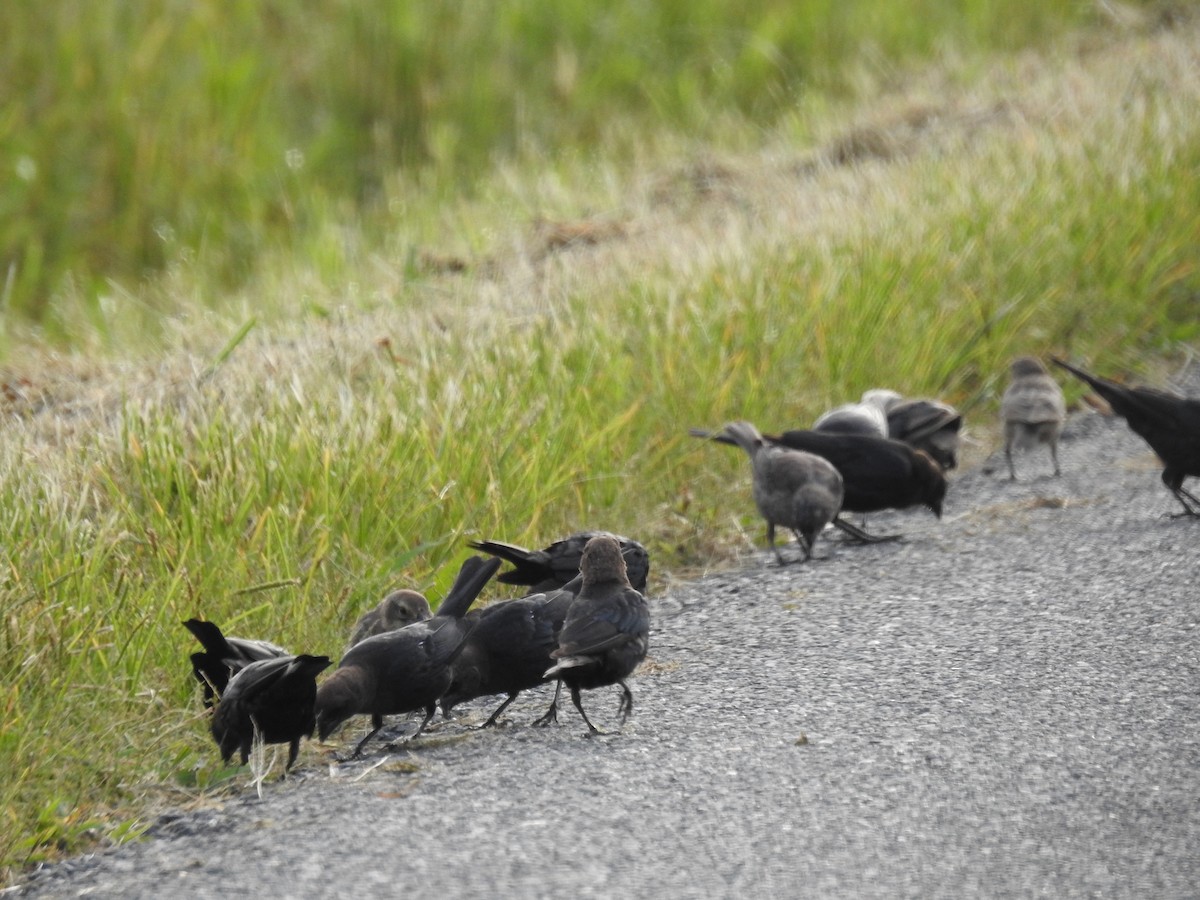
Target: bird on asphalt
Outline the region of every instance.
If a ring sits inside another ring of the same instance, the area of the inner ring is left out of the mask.
[[[840,511],[844,492],[842,476],[829,460],[814,454],[766,442],[753,424],[744,420],[726,424],[724,431],[750,458],[753,476],[752,491],[757,508],[766,521],[768,542],[780,566],[785,564],[782,554],[775,541],[776,525],[792,530],[801,548],[806,562],[811,558],[816,538]]]
[[[284,769],[285,776],[296,759],[301,737],[311,737],[315,726],[314,705],[317,693],[316,676],[331,664],[327,656],[285,655],[251,662],[235,674],[217,704],[210,728],[224,762],[228,763],[236,750],[240,751],[241,763],[246,765],[256,736],[265,744],[289,743],[289,754]]]
[[[935,400],[899,398],[886,406],[888,437],[898,440],[926,453],[944,470],[955,469],[960,446],[963,417],[953,406]]]
[[[545,678],[557,677],[559,684],[550,708],[540,720],[540,725],[556,721],[558,693],[563,683],[569,688],[573,701],[592,734],[603,734],[585,714],[579,691],[619,683],[623,692],[618,711],[622,723],[632,713],[633,696],[625,680],[644,659],[648,648],[650,621],[649,610],[645,597],[631,585],[618,541],[612,535],[598,535],[587,542],[579,563],[583,581],[578,595],[570,605],[555,649],[550,654],[554,663],[544,674]]]
[[[1013,361],[1010,368],[1011,381],[1002,398],[1001,415],[1005,431],[1005,456],[1012,481],[1016,479],[1012,450],[1026,451],[1040,444],[1048,445],[1056,476],[1061,474],[1057,456],[1057,446],[1066,416],[1065,401],[1060,387],[1039,359],[1025,355]]]
[[[491,727],[521,692],[545,684],[545,671],[553,662],[550,654],[558,647],[558,638],[568,610],[582,586],[582,575],[560,590],[491,604],[471,616],[478,616],[463,650],[453,664],[453,680],[440,702],[443,714],[447,716],[453,707],[475,698],[506,693],[506,698],[480,728]]]
[[[464,647],[472,625],[464,617],[473,602],[502,564],[498,559],[469,558],[464,562],[454,584],[433,618],[365,639],[348,650],[335,671],[319,687],[316,700],[317,730],[322,741],[353,715],[370,714],[372,729],[356,746],[351,758],[358,757],[367,743],[383,726],[383,716],[423,710],[426,716],[408,741],[420,735],[434,716],[438,702],[452,682],[452,664]]]
[[[1184,398],[1152,388],[1124,386],[1105,378],[1092,375],[1052,356],[1052,361],[1084,381],[1109,404],[1114,413],[1124,418],[1131,429],[1151,447],[1163,463],[1162,481],[1184,507],[1184,516],[1200,517],[1200,499],[1182,487],[1187,476],[1200,477],[1200,399]]]
[[[562,587],[579,575],[582,552],[590,539],[600,534],[610,534],[602,531],[583,531],[554,542],[542,550],[529,550],[519,546],[491,540],[471,542],[469,546],[512,563],[516,568],[498,575],[497,581],[508,584],[529,586],[531,593],[551,591]],[[611,535],[618,541],[627,566],[631,583],[638,590],[645,590],[650,567],[649,554],[645,547],[635,540],[617,535]]]
[[[893,391],[880,389],[865,392],[860,402],[844,404],[824,413],[817,419],[812,427],[815,431],[888,437],[888,422],[886,410],[889,402],[900,399],[900,395]]]
[[[842,512],[866,513],[923,505],[941,518],[947,483],[943,471],[928,454],[895,440],[862,435],[829,433],[806,430],[791,430],[778,435],[764,435],[765,442],[814,454],[828,460],[842,476],[843,486]],[[848,522],[839,514],[831,523],[857,540],[871,542],[893,539],[897,536],[874,537]],[[689,433],[693,436],[733,445],[737,443],[728,434],[693,428]]]
[[[430,618],[432,614],[428,602],[424,596],[416,591],[402,589],[391,592],[374,608],[363,614],[357,622],[347,648],[352,647],[366,638],[398,629]]]
[[[203,689],[203,703],[206,708],[212,707],[215,699],[223,694],[233,674],[253,662],[291,655],[286,650],[268,641],[225,636],[217,625],[211,622],[192,618],[182,623],[203,646],[204,651],[193,653],[190,657],[195,677]]]

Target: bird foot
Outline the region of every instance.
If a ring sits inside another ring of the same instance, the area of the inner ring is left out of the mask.
[[[532,723],[533,726],[540,727],[548,727],[549,725],[558,723],[557,714],[557,710],[553,705],[547,712]]]

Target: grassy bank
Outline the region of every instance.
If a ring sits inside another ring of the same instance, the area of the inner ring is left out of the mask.
[[[374,231],[389,224],[388,197],[398,181],[454,196],[481,184],[497,160],[528,166],[531,159],[600,147],[619,154],[648,130],[686,133],[703,143],[720,143],[733,122],[769,127],[799,107],[815,108],[889,85],[906,65],[942,53],[979,55],[1040,43],[1102,16],[1077,0],[1053,0],[1019,7],[990,0],[923,0],[902,4],[873,0],[844,4],[767,0],[747,6],[718,0],[625,5],[598,13],[593,4],[577,2],[429,3],[402,9],[386,3],[348,5],[326,0],[298,9],[267,3],[52,4],[15,0],[6,5],[0,39],[0,164],[8,185],[0,202],[0,294],[6,314],[34,324],[52,341],[70,343],[78,311],[98,316],[165,270],[199,263],[210,298],[243,284],[257,271],[264,254],[298,252],[326,240],[330,220],[350,218]]]
[[[985,421],[1012,355],[1051,350],[1128,371],[1200,339],[1195,312],[1200,290],[1200,65],[1195,25],[1115,35],[1052,58],[1024,54],[968,70],[939,68],[836,119],[786,121],[742,153],[695,152],[665,137],[618,163],[563,160],[546,169],[504,168],[474,199],[446,205],[440,238],[464,264],[443,264],[325,225],[325,263],[279,254],[209,315],[204,268],[182,265],[152,290],[182,306],[156,325],[171,351],[100,362],[23,351],[5,379],[0,491],[6,539],[0,549],[0,765],[9,775],[0,786],[0,860],[11,866],[82,846],[98,834],[125,837],[157,802],[183,802],[222,777],[185,664],[191,641],[178,622],[198,614],[246,634],[337,657],[353,619],[392,586],[417,586],[439,600],[473,535],[538,544],[582,526],[608,527],[648,542],[661,571],[702,568],[759,538],[740,457],[686,439],[686,428],[743,416],[770,427],[808,422],[825,407],[878,385],[945,397]],[[136,346],[136,314],[99,313],[97,329]],[[529,228],[512,210],[557,209],[563,217]],[[256,302],[297,312],[292,322],[255,318]],[[399,232],[406,194],[395,194]]]

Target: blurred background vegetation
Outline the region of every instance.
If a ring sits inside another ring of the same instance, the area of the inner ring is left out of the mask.
[[[386,227],[388,183],[420,185],[425,197],[467,193],[499,163],[563,154],[619,154],[646,132],[672,131],[719,148],[752,129],[767,129],[799,110],[878,90],[901,67],[942,53],[964,55],[1036,45],[1097,18],[1097,6],[1075,0],[1015,4],[1001,0],[750,0],[664,0],[599,6],[579,0],[524,0],[406,3],[317,0],[302,7],[268,0],[146,0],[134,4],[9,0],[0,17],[0,310],[37,326],[52,343],[68,341],[72,330],[64,319],[117,285],[129,290],[179,261],[203,270],[212,293],[244,283],[265,253],[300,252],[332,219],[355,220],[368,230]]]

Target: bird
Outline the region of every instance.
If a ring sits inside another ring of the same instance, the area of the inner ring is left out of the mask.
[[[1053,362],[1087,383],[1106,401],[1115,413],[1125,419],[1130,428],[1151,447],[1163,463],[1162,481],[1184,507],[1183,516],[1200,517],[1200,499],[1182,487],[1187,476],[1200,477],[1200,399],[1181,397],[1152,388],[1124,386],[1105,378],[1092,375],[1057,358],[1051,357]]]
[[[285,775],[296,759],[301,736],[311,737],[315,726],[314,704],[317,692],[316,676],[331,664],[327,656],[301,655],[284,655],[256,661],[248,664],[234,675],[217,704],[211,725],[211,731],[225,763],[229,762],[235,751],[240,751],[241,763],[246,765],[256,734],[265,744],[287,743],[291,746],[284,770]]]
[[[556,721],[558,692],[564,682],[570,690],[572,699],[592,734],[603,734],[590,720],[581,704],[580,691],[618,683],[623,692],[618,712],[622,722],[632,713],[633,696],[625,680],[644,659],[648,649],[650,621],[649,609],[645,597],[631,585],[618,541],[609,535],[597,535],[587,542],[579,563],[583,581],[578,595],[570,605],[555,649],[550,654],[555,663],[543,674],[545,678],[557,677],[559,684],[550,708],[538,723]]]
[[[1005,455],[1011,480],[1017,480],[1012,455],[1014,447],[1020,451],[1029,450],[1039,444],[1048,444],[1056,477],[1061,474],[1057,453],[1057,446],[1066,416],[1065,403],[1061,389],[1040,360],[1029,355],[1014,359],[1010,367],[1011,381],[1002,398],[1001,415],[1005,431]]]
[[[223,694],[232,675],[250,663],[290,655],[287,650],[275,644],[262,640],[226,637],[215,623],[192,618],[182,623],[204,647],[203,652],[192,653],[190,657],[195,677],[203,689],[203,703],[206,708],[212,708],[215,699]]]
[[[764,435],[765,442],[815,454],[828,460],[838,470],[843,480],[842,512],[868,513],[888,509],[903,509],[916,505],[926,506],[940,519],[948,484],[943,471],[928,454],[895,440],[863,435],[830,433],[807,430],[791,430],[778,435]],[[896,536],[873,536],[848,522],[839,514],[831,523],[858,540],[871,542],[894,539]],[[693,428],[688,431],[693,436],[727,444],[736,444],[728,434]]]
[[[529,550],[519,546],[491,540],[470,542],[469,546],[512,563],[516,568],[500,574],[496,580],[506,584],[530,586],[531,592],[543,592],[560,588],[579,574],[581,554],[590,539],[600,534],[610,534],[602,531],[581,531],[553,543],[541,550]],[[638,590],[645,590],[650,568],[649,553],[639,541],[613,534],[620,545],[628,570],[631,583]]]
[[[814,454],[766,442],[755,426],[745,420],[727,424],[724,430],[750,457],[753,474],[753,497],[760,513],[766,521],[768,542],[780,566],[785,564],[782,554],[775,542],[775,529],[777,525],[790,529],[795,535],[806,560],[810,560],[815,539],[840,511],[844,492],[842,476],[829,460]]]
[[[409,740],[419,736],[436,713],[437,703],[452,682],[452,664],[463,648],[471,626],[463,620],[469,608],[502,563],[498,560],[473,556],[464,561],[452,587],[433,618],[364,639],[346,652],[335,671],[319,685],[316,701],[316,716],[319,738],[324,740],[353,715],[370,714],[373,729],[357,744],[351,758],[357,758],[368,741],[382,728],[384,716],[424,710],[426,716]]]
[[[901,397],[887,405],[888,437],[902,442],[927,453],[945,470],[956,469],[958,452],[960,448],[963,417],[953,406],[936,400],[920,399],[905,399]]]
[[[503,712],[522,691],[544,684],[544,672],[552,664],[551,653],[558,647],[558,638],[568,610],[582,586],[582,575],[578,577],[560,590],[490,604],[477,613],[469,614],[477,617],[463,650],[453,664],[453,680],[439,704],[445,716],[457,705],[475,698],[497,694],[507,694],[506,699],[479,728],[494,726]]]
[[[888,421],[886,411],[888,403],[901,397],[895,391],[876,389],[865,392],[860,403],[844,404],[826,412],[819,417],[811,428],[816,431],[856,434],[883,437],[888,437]]]
[[[412,590],[403,589],[390,592],[377,606],[363,614],[356,624],[347,648],[352,647],[366,638],[401,628],[412,623],[429,619],[432,614],[427,600],[421,593]]]

